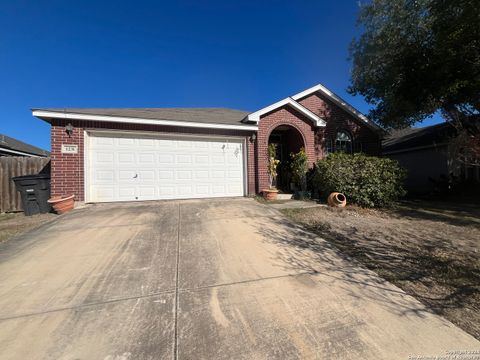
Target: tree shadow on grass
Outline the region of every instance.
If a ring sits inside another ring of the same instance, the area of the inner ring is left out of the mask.
[[[286,230],[280,233],[277,229],[266,226],[260,227],[258,231],[266,241],[280,245],[279,250],[275,255],[285,269],[291,271],[303,271],[328,277],[337,286],[341,286],[352,298],[368,298],[395,313],[404,316],[413,315],[421,317],[430,312],[444,315],[475,337],[480,338],[480,268],[474,258],[450,256],[452,249],[448,243],[440,245],[433,240],[424,247],[411,247],[389,241],[384,242],[358,234],[342,235],[331,229],[328,223],[319,223],[314,226],[295,224],[286,219],[276,219],[276,225],[280,225]],[[449,318],[448,314],[451,309],[463,311],[467,309],[477,314],[463,321],[456,318]],[[428,307],[421,306],[390,283],[398,286]]]
[[[480,207],[477,205],[466,204],[435,201],[406,201],[387,211],[392,215],[398,217],[409,218],[441,222],[457,226],[471,226],[480,228]]]

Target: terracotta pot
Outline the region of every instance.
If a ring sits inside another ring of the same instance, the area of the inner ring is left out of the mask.
[[[269,201],[276,200],[278,194],[278,190],[276,189],[266,189],[262,191],[263,196],[265,200]]]
[[[70,195],[72,196],[64,197],[58,196],[54,196],[50,199],[48,201],[52,206],[54,210],[57,214],[62,214],[67,212],[73,209],[74,205],[74,195]]]
[[[328,197],[327,201],[329,206],[334,207],[345,207],[346,205],[346,198],[344,194],[337,192],[332,192]]]

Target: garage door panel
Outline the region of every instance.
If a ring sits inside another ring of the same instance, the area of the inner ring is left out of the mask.
[[[194,192],[193,191],[193,185],[184,184],[181,184],[177,185],[177,194],[183,196],[187,196],[185,195],[192,196],[193,196]]]
[[[226,194],[227,193],[225,185],[213,185],[212,188],[212,195],[217,196],[222,194]]]
[[[157,142],[156,141],[155,139],[141,139],[141,138],[137,140],[138,142],[139,147],[145,147],[149,148],[156,147]]]
[[[119,147],[125,147],[125,146],[129,147],[135,145],[135,139],[129,138],[118,138],[116,142]]]
[[[137,173],[133,170],[125,170],[119,169],[121,170],[117,170],[118,174],[118,180],[124,182],[131,182],[133,183],[136,178]]]
[[[138,176],[139,181],[154,182],[156,181],[155,176],[155,170],[153,169],[149,170],[138,170],[137,174]]]
[[[120,185],[118,188],[118,195],[121,200],[134,199],[136,196],[136,186],[130,186]],[[109,201],[113,201],[115,200],[111,200]]]
[[[175,156],[172,154],[159,154],[158,157],[160,166],[161,165],[167,165],[174,164],[175,162]]]
[[[115,190],[113,186],[106,186],[98,185],[93,189],[93,193],[92,196],[97,199],[99,199],[96,201],[112,201],[113,198],[115,198]]]
[[[117,154],[117,163],[120,164],[131,165],[135,164],[135,154],[131,153],[119,152]]]
[[[195,170],[194,173],[194,180],[200,180],[202,181],[209,178],[209,171],[207,170]]]
[[[176,163],[180,166],[183,164],[191,164],[192,162],[192,156],[189,154],[179,154],[177,155],[176,156]]]
[[[139,186],[138,189],[138,195],[142,197],[145,197],[149,199],[154,199],[156,196],[155,186]]]
[[[176,144],[178,149],[191,149],[193,146],[193,142],[189,140],[179,141],[177,140]]]
[[[115,139],[114,138],[104,137],[96,137],[92,139],[92,145],[96,146],[97,147],[102,147],[107,146],[105,147],[110,147],[115,143]]]
[[[241,178],[241,172],[238,170],[228,170],[227,173],[229,175],[227,175],[229,179],[233,179],[233,180]]]
[[[177,170],[176,173],[176,179],[181,180],[192,180],[192,171],[188,170]]]
[[[235,164],[239,162],[240,161],[240,157],[237,155],[233,154],[229,154],[226,156],[226,160],[228,164]]]
[[[203,184],[205,185],[200,184],[195,186],[196,192],[198,194],[208,196],[210,192],[210,186],[207,184]]]
[[[161,140],[163,141],[157,142],[157,147],[160,148],[164,148],[169,149],[176,148],[176,141],[172,140],[165,139]]]
[[[143,152],[138,154],[138,163],[141,165],[145,164],[150,165],[154,165],[155,163],[155,153],[151,152],[145,153]]]
[[[224,164],[225,162],[225,156],[217,155],[215,155],[211,157],[211,160],[213,165],[217,165]]]
[[[224,179],[225,177],[225,171],[223,170],[213,170],[211,173],[211,178],[214,179]]]
[[[171,180],[175,178],[175,175],[173,170],[159,170],[158,172],[159,176],[158,177],[160,182],[163,180]]]
[[[123,201],[227,196],[244,196],[244,177],[242,144],[240,140],[224,139],[165,138],[136,137],[132,135],[110,136],[90,136],[87,175],[87,188],[89,195],[89,201]]]
[[[99,170],[95,172],[94,177],[94,182],[97,183],[101,183],[112,184],[115,180],[115,170],[113,169],[107,170],[109,169],[102,169],[104,170]]]
[[[166,185],[161,185],[163,186],[159,186],[159,192],[160,198],[173,198],[175,195],[175,186],[173,185],[170,186]]]
[[[194,142],[194,147],[197,149],[208,149],[210,145],[210,143],[205,141]]]
[[[208,165],[209,163],[209,156],[207,155],[196,155],[194,159],[195,160],[195,164],[198,166],[204,165]]]
[[[109,164],[113,164],[115,156],[113,151],[97,151],[91,160],[95,163]]]
[[[243,184],[229,184],[228,186],[227,184],[227,189],[228,193],[233,194],[235,194],[243,190]]]

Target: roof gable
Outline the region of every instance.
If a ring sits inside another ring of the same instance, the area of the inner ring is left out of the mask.
[[[382,129],[380,127],[371,121],[363,114],[337,95],[321,84],[318,84],[314,86],[296,94],[291,97],[293,100],[298,101],[311,95],[318,92],[322,94],[335,104],[348,113],[354,117],[367,125],[376,131],[380,131]]]
[[[257,124],[262,116],[270,112],[285,106],[290,106],[304,115],[312,121],[314,125],[318,127],[326,125],[326,121],[296,101],[289,97],[288,97],[248,115],[245,120],[249,122],[253,122]]]

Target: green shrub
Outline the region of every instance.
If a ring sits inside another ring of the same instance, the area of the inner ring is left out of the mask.
[[[292,179],[297,189],[297,190],[306,191],[307,189],[307,181],[306,177],[308,170],[308,160],[307,156],[303,147],[302,147],[299,152],[290,154],[291,160]]]
[[[315,176],[314,174],[313,185],[320,195],[325,198],[333,191],[337,191],[345,194],[348,202],[357,204],[364,207],[380,207],[389,206],[400,197],[406,195],[402,185],[406,174],[396,161],[386,158],[368,156],[360,153],[356,154],[334,153],[328,155],[325,159],[319,160],[316,165]]]

